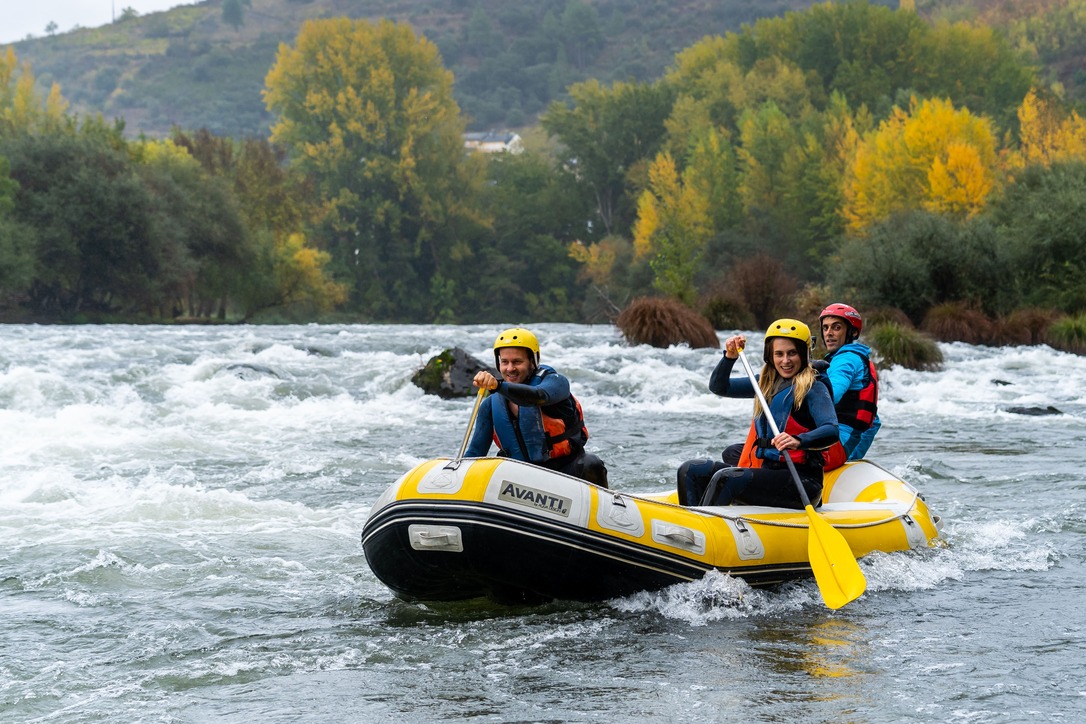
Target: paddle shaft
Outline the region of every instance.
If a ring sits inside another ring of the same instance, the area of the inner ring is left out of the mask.
[[[779,435],[780,431],[771,413],[766,399],[760,387],[750,364],[740,348],[738,355],[744,367],[770,427],[775,437]],[[803,504],[805,508],[811,506],[809,498],[803,486],[790,454],[785,450],[780,456],[785,460]]]
[[[783,455],[802,501],[809,520],[808,535],[808,556],[812,571],[824,601],[829,608],[836,609],[859,597],[866,588],[866,580],[848,543],[840,532],[814,510],[799,477],[798,473],[788,451],[784,451]],[[743,350],[739,350],[739,358],[742,362],[773,433],[776,437],[780,432],[749,363],[743,355]]]
[[[489,390],[481,387],[478,391],[471,416],[458,454],[456,458],[458,460],[462,459],[466,451],[475,423],[482,400],[487,396]]]

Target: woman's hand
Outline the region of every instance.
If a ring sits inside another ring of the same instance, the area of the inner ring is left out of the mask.
[[[799,449],[800,445],[799,440],[789,434],[782,432],[773,438],[771,443],[778,451],[783,452],[790,449]]]
[[[473,380],[473,385],[476,387],[486,389],[492,391],[497,389],[498,385],[498,380],[490,372],[484,371],[480,371],[475,376]]]
[[[736,335],[725,339],[725,356],[731,359],[738,359],[739,354],[742,349],[745,348],[746,341],[744,335]]]

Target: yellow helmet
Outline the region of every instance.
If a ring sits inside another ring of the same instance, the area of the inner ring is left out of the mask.
[[[765,334],[765,344],[763,358],[767,365],[771,363],[770,346],[770,340],[775,337],[782,337],[794,339],[800,341],[805,365],[809,359],[814,344],[814,340],[808,325],[798,320],[789,318],[783,318],[777,320],[770,325]]]
[[[498,351],[503,348],[511,347],[526,348],[532,352],[534,365],[539,365],[540,347],[537,337],[530,331],[521,327],[516,327],[505,330],[499,334],[493,345],[496,367],[500,367],[498,356]]]

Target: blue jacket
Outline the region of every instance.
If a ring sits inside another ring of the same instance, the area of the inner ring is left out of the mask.
[[[838,405],[846,391],[863,389],[865,383],[866,369],[863,357],[870,358],[872,350],[867,345],[854,341],[844,345],[835,352],[826,355],[825,359],[830,362],[825,374],[831,387],[834,406]],[[839,433],[841,442],[850,460],[857,460],[864,457],[882,424],[877,414],[868,430],[859,431],[844,423],[839,423]]]
[[[526,385],[499,380],[497,389],[481,403],[474,430],[465,454],[466,457],[481,457],[487,454],[496,433],[502,453],[509,457],[526,462],[540,464],[549,460],[549,448],[541,409],[567,402],[572,409],[573,403],[568,379],[547,365],[540,365]],[[518,416],[513,419],[508,405],[510,401],[518,405]]]

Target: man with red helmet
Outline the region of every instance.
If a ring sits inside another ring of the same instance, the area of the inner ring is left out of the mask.
[[[870,359],[871,351],[868,346],[857,341],[863,325],[862,317],[856,309],[846,304],[834,303],[826,307],[818,316],[823,342],[828,351],[824,358],[830,365],[822,372],[830,389],[838,419],[839,436],[849,460],[857,460],[864,457],[881,425],[877,412],[878,390],[878,378],[876,369]]]

